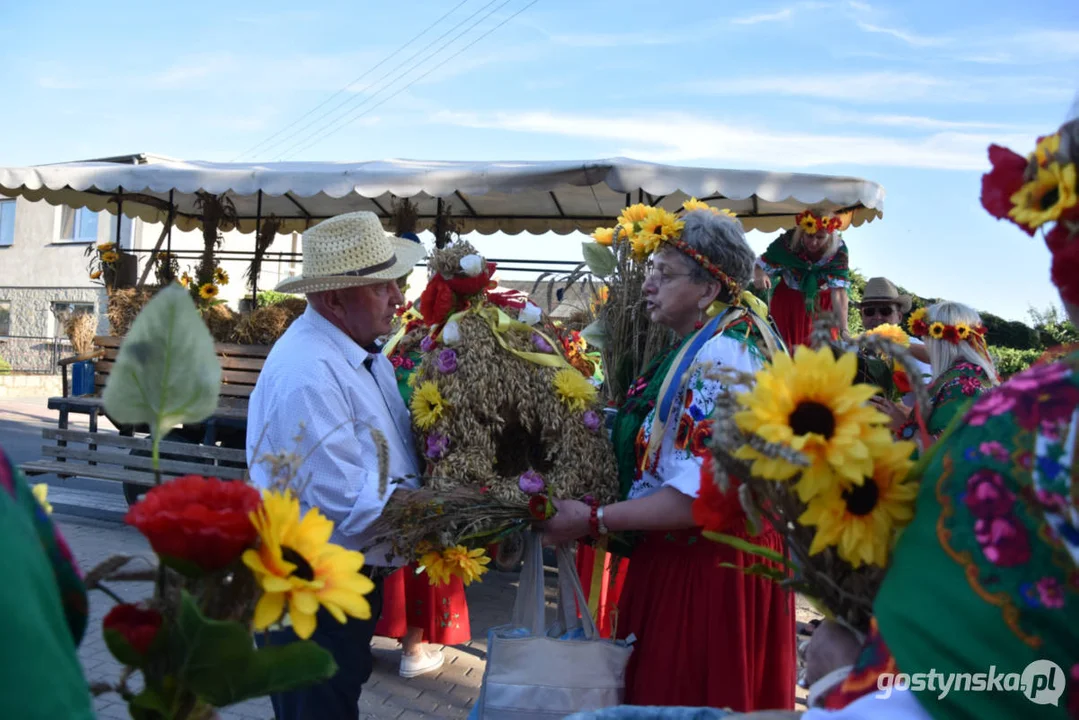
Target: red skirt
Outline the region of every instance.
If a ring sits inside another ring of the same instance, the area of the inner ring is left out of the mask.
[[[605,552],[603,574],[598,590],[597,624],[601,637],[610,638],[618,627],[618,604],[624,585],[630,560]],[[576,557],[576,567],[587,599],[591,602],[591,591],[593,574],[596,553],[594,547],[583,543],[578,543]],[[578,608],[579,613],[588,612],[588,608]]]
[[[718,565],[725,562],[745,567],[757,562],[770,562],[703,538],[697,530],[650,534],[634,550],[619,608],[618,637],[637,636],[627,671],[625,703],[634,705],[730,708],[738,712],[794,708],[796,677],[795,615],[794,596],[771,581]],[[750,540],[766,548],[783,552],[783,538],[771,529]]]
[[[769,310],[777,328],[788,347],[792,350],[799,345],[808,345],[814,318],[806,310],[805,298],[801,291],[792,289],[781,278],[774,289]],[[832,294],[829,288],[821,288],[817,298],[818,311],[830,311],[832,307]]]
[[[409,565],[397,571],[385,579],[383,585],[383,609],[375,630],[376,635],[398,639],[405,637],[409,628],[416,627],[423,629],[423,640],[428,643],[444,645],[460,645],[472,640],[467,603],[462,580],[453,577],[449,585],[432,586],[426,573],[416,574],[416,565]]]

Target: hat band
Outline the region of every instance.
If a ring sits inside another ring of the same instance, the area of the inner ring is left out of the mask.
[[[330,275],[329,277],[361,277],[369,275],[391,268],[397,261],[396,254],[392,254],[388,260],[363,269],[347,271]]]

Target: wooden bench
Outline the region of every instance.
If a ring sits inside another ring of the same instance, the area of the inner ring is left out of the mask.
[[[119,433],[99,432],[99,417],[107,416],[101,396],[115,363],[122,338],[109,336],[94,337],[92,352],[86,356],[61,360],[63,396],[48,398],[48,408],[58,411],[58,429],[43,431],[42,460],[25,463],[20,468],[28,475],[54,473],[62,477],[76,476],[124,482],[130,499],[140,486],[154,485],[154,477],[150,456],[152,444],[150,438],[135,436],[149,433],[149,428],[114,423]],[[204,422],[175,429],[162,439],[161,450],[163,474],[168,477],[193,473],[206,474],[217,473],[219,468],[230,471],[218,477],[242,478],[246,469],[245,446],[247,405],[270,347],[219,343],[214,346],[222,367],[222,383],[216,412]],[[85,359],[95,359],[94,395],[71,396],[67,370],[73,363]],[[71,413],[89,416],[89,432],[70,429]],[[70,447],[71,442],[85,447]]]

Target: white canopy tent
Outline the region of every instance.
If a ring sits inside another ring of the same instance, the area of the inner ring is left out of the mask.
[[[420,229],[430,229],[448,204],[460,232],[565,233],[610,225],[625,205],[640,201],[675,209],[691,196],[737,213],[747,230],[774,231],[793,226],[794,216],[807,207],[849,211],[855,226],[883,216],[884,189],[876,183],[856,178],[804,174],[671,166],[620,158],[583,161],[514,162],[457,162],[390,160],[352,163],[340,162],[223,163],[175,160],[143,155],[116,161],[79,162],[19,168],[0,168],[0,195],[125,215],[152,223],[164,223],[171,203],[175,210],[175,226],[187,231],[199,228],[198,192],[227,195],[236,208],[241,232],[254,232],[260,220],[273,216],[281,221],[278,233],[301,232],[322,220],[344,212],[369,210],[390,222],[394,198],[409,198],[418,208]]]

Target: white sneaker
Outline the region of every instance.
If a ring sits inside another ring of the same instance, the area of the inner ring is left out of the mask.
[[[408,655],[402,654],[399,671],[401,677],[408,679],[432,672],[440,668],[444,663],[444,653],[439,650],[422,650],[414,655]]]

